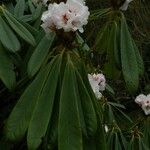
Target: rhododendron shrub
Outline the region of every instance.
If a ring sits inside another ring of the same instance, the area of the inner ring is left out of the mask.
[[[149,50],[149,36],[148,31],[150,22],[147,18],[149,17],[149,1],[133,0],[105,0],[100,1],[80,0],[0,0],[0,150],[68,150],[145,150],[150,149],[150,122],[149,118],[150,112],[150,88],[149,83],[150,79]]]

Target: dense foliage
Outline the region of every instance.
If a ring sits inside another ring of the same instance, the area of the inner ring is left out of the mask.
[[[0,0],[0,150],[34,150],[38,149],[63,150],[150,150],[150,130],[149,105],[145,106],[135,98],[141,93],[148,95],[150,92],[150,30],[149,26],[150,22],[149,18],[150,12],[150,1],[146,0],[133,0],[129,5],[126,11],[121,7],[125,1],[123,0],[87,0],[85,4],[89,7],[90,15],[86,26],[86,20],[83,16],[84,33],[82,34],[78,31],[83,31],[82,27],[75,32],[64,32],[64,28],[50,32],[45,32],[41,26],[43,20],[41,21],[42,14],[47,10],[47,5],[41,1],[31,0]],[[106,80],[106,90],[101,93],[102,97],[98,100],[91,87],[88,77],[92,73],[104,73]],[[55,2],[60,3],[64,0],[49,0],[47,4]],[[145,96],[144,98],[149,102],[150,100]],[[135,103],[142,105],[141,107]]]

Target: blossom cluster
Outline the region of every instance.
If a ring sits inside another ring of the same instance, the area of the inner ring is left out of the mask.
[[[147,95],[141,94],[140,95],[136,97],[135,101],[143,110],[145,114],[145,115],[149,115],[150,113],[150,94],[146,96]]]
[[[94,93],[95,93],[95,95],[99,100],[102,96],[101,91],[104,91],[106,86],[106,80],[104,75],[102,74],[88,74],[88,77],[89,81]]]
[[[42,16],[41,20],[43,21],[43,24],[41,25],[46,32],[49,32],[54,31],[59,29],[63,29],[66,33],[67,32],[73,31],[74,32],[78,30],[82,33],[84,31],[82,27],[88,23],[88,18],[90,14],[87,6],[85,6],[85,2],[82,0],[67,0],[66,3],[62,2],[58,4],[57,3],[49,4],[48,6],[48,10],[43,13]]]

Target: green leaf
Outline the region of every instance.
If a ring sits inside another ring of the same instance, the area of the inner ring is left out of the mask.
[[[108,134],[107,143],[107,148],[108,150],[112,150],[113,149],[114,141],[114,133],[112,131]]]
[[[17,17],[22,17],[23,16],[25,9],[26,4],[25,6],[25,0],[18,0],[18,1],[15,7],[14,11],[14,15]]]
[[[80,120],[81,128],[82,132],[85,137],[89,137],[88,136],[86,125],[84,116],[83,111],[81,104],[80,96],[79,93],[79,89],[77,94],[78,98],[78,104],[79,112]]]
[[[78,105],[80,120],[81,128],[82,132],[85,137],[88,137],[86,124],[85,121],[84,115],[81,102],[81,98],[79,92],[79,88],[76,93],[76,94],[78,98]],[[78,88],[78,87],[77,86],[77,88]]]
[[[99,19],[99,18],[103,17],[109,13],[110,9],[111,8],[106,8],[108,9],[100,9],[92,11],[89,19],[92,20]]]
[[[13,32],[7,24],[3,19],[4,18],[0,17],[0,40],[2,43],[4,47],[5,47],[12,52],[15,52],[19,50],[20,48],[20,44],[17,38]]]
[[[97,114],[98,121],[97,122],[98,126],[98,130],[97,130],[95,139],[96,143],[96,150],[102,149],[100,150],[106,150],[106,141],[105,137],[104,128],[103,128],[101,119],[99,110],[96,111],[98,111]]]
[[[107,35],[108,37],[107,36],[107,41],[108,41],[106,49],[107,49],[107,62],[109,62],[105,64],[104,67],[104,72],[106,73],[107,77],[113,79],[117,79],[120,74],[120,72],[117,68],[115,60],[115,51],[118,51],[117,44],[117,29],[118,27],[116,22],[113,22],[110,27],[111,27],[111,29],[109,35]]]
[[[139,77],[138,66],[135,52],[134,47],[132,42],[132,38],[130,33],[129,32],[128,27],[126,21],[124,17],[122,17],[121,24],[121,54],[122,70],[123,74],[126,84],[128,91],[131,93],[135,92],[138,88],[139,82]]]
[[[105,25],[105,26],[101,28],[97,35],[94,46],[94,50],[95,49],[100,53],[102,54],[103,53],[107,51],[108,43],[108,38],[110,34],[110,28],[108,24]]]
[[[6,135],[8,139],[15,141],[20,140],[25,134],[29,125],[30,120],[32,116],[32,114],[34,110],[36,102],[39,96],[40,95],[44,85],[45,85],[45,82],[47,79],[49,71],[49,68],[52,66],[50,66],[47,68],[42,70],[31,84],[30,84],[22,95],[21,97],[14,108],[9,117],[6,126]]]
[[[57,60],[52,62],[52,67],[48,76],[47,80],[39,98],[38,98],[29,126],[27,137],[28,148],[32,150],[33,149],[37,149],[41,143],[42,142],[42,138],[45,136],[49,122],[51,119],[54,102],[55,98],[55,94],[58,92],[56,91],[58,80],[62,58],[60,55],[60,57],[56,56],[58,58],[56,58]]]
[[[29,31],[32,35],[37,36],[37,34],[40,32],[37,30],[33,27],[27,23],[25,21],[24,23],[22,19],[21,21],[21,18],[17,20]]]
[[[120,108],[115,107],[122,115],[123,117],[132,123],[133,122],[130,118],[130,117],[125,114],[124,112],[119,109]]]
[[[121,39],[120,38],[121,34],[120,33],[121,29],[120,22],[118,23],[119,22],[115,22],[117,25],[115,31],[116,29],[115,33],[116,32],[115,34],[114,41],[116,44],[114,48],[114,58],[116,66],[120,71],[122,67],[121,66],[121,53],[120,55],[121,51],[120,53],[120,47]]]
[[[139,74],[140,75],[142,76],[144,73],[144,63],[139,51],[137,46],[135,42],[134,41],[133,39],[133,45],[135,50],[136,58],[138,66]]]
[[[35,10],[35,8],[32,2],[32,0],[28,0],[28,1],[29,8],[31,12],[32,14]]]
[[[57,95],[55,95],[55,98],[53,110],[51,120],[50,120],[46,135],[45,139],[44,137],[44,142],[43,142],[45,147],[50,148],[48,149],[52,149],[58,145],[57,140],[58,142],[58,125],[59,109],[60,94],[60,90],[61,90],[59,86],[58,85],[56,90],[58,90],[57,93]]]
[[[115,91],[113,89],[110,85],[106,84],[106,90],[113,95],[115,95]]]
[[[106,144],[104,143],[106,143],[104,135],[104,129],[103,129],[101,120],[102,120],[101,116],[102,112],[101,107],[99,104],[99,103],[96,98],[94,93],[89,82],[88,77],[85,66],[81,60],[76,53],[73,52],[71,56],[72,56],[73,62],[76,67],[76,68],[81,76],[84,84],[92,101],[94,108],[97,118],[97,130],[95,135],[95,139],[93,136],[94,139],[89,138],[89,140],[94,140],[95,145],[96,149],[100,149],[105,150],[106,148]]]
[[[128,142],[127,141],[123,135],[121,131],[120,134],[120,138],[122,142],[122,147],[123,145],[124,149],[127,149]]]
[[[77,72],[78,87],[79,89],[80,99],[83,111],[83,113],[86,125],[87,131],[88,136],[91,137],[89,136],[94,136],[97,130],[97,118],[95,110],[90,96],[89,95],[87,90],[79,73]]]
[[[29,61],[28,66],[28,74],[31,76],[35,75],[40,68],[42,64],[47,56],[50,48],[52,44],[55,37],[55,35],[56,34],[52,33],[48,35],[46,35],[44,36],[36,48]]]
[[[7,10],[13,14],[14,12],[14,6],[12,2],[8,2],[10,3],[5,3],[5,5],[7,9]]]
[[[119,139],[117,133],[115,133],[115,150],[122,150]]]
[[[42,12],[42,5],[43,7],[42,3],[40,3],[35,10],[32,15],[32,20],[36,20],[37,19],[41,16]]]
[[[11,60],[4,50],[0,42],[0,78],[8,89],[12,89],[15,85],[16,83],[16,79],[14,70],[14,66]]]
[[[117,103],[112,102],[108,102],[108,104],[113,105],[111,106],[118,107],[123,109],[127,109],[124,107],[125,106]]]
[[[82,50],[86,52],[90,51],[90,48],[89,47],[85,42],[81,36],[77,33],[76,36],[77,34],[76,38],[77,42],[81,47]]]
[[[34,46],[36,44],[35,40],[33,36],[21,23],[16,20],[14,16],[5,9],[3,9],[3,13],[7,20],[10,25],[17,34],[27,42],[32,45]]]
[[[108,119],[109,123],[113,123],[113,122],[115,119],[113,111],[111,106],[109,104],[108,107]]]
[[[23,22],[27,22],[32,21],[32,15],[23,15],[25,16],[21,16],[19,19]]]
[[[77,101],[78,101],[76,85],[77,84],[74,67],[73,68],[72,61],[71,63],[68,59],[69,62],[67,63],[64,75],[60,100],[60,111],[59,116],[58,135],[58,149],[61,150],[83,150],[82,145],[82,136],[81,127],[80,123],[78,106]]]

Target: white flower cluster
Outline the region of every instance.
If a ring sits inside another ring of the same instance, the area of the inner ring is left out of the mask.
[[[62,29],[66,32],[70,32],[71,31],[76,32],[74,31],[78,30],[82,33],[84,31],[83,29],[83,25],[85,25],[89,22],[87,21],[90,13],[89,14],[88,8],[89,7],[85,6],[85,2],[82,0],[67,0],[67,2],[66,3],[62,2],[58,4],[57,3],[49,4],[48,9],[48,10],[44,12],[41,19],[43,22],[43,24],[41,25],[46,32],[50,32],[57,29]]]
[[[104,75],[102,74],[88,74],[88,78],[91,86],[93,90],[93,91],[98,99],[99,99],[103,96],[102,95],[100,91],[104,91],[106,86],[106,80]]]
[[[135,101],[143,110],[145,114],[145,115],[149,115],[150,113],[150,94],[146,96],[147,95],[141,94],[140,95],[136,97]]]
[[[129,3],[133,1],[134,0],[125,0],[124,4],[120,7],[120,10],[125,11],[129,8],[128,7]]]

